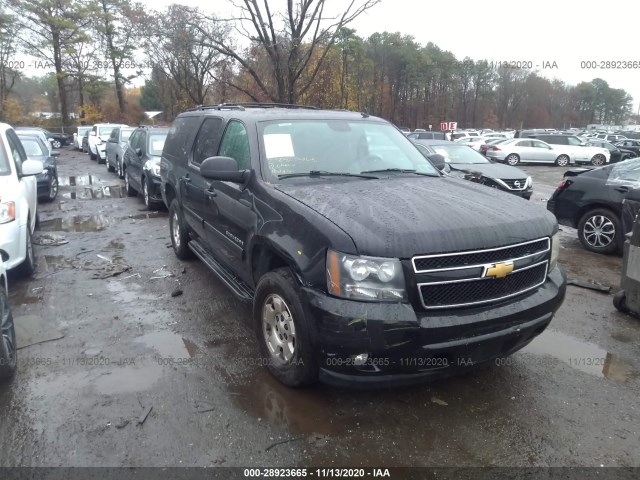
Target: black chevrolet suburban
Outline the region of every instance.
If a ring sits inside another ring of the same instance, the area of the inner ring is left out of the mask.
[[[389,385],[451,375],[514,353],[543,331],[564,299],[566,279],[557,262],[559,245],[557,221],[546,209],[499,190],[443,175],[438,168],[444,167],[440,155],[429,160],[392,124],[364,113],[318,110],[293,106],[241,104],[198,107],[179,115],[171,126],[162,155],[160,168],[162,197],[169,209],[169,226],[174,252],[181,260],[196,254],[237,297],[253,303],[253,323],[264,363],[275,377],[287,385],[298,386],[321,380],[332,383]]]

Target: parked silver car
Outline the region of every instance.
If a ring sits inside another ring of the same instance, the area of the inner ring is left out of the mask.
[[[564,166],[578,162],[583,163],[591,162],[594,156],[602,156],[603,163],[608,163],[610,158],[609,153],[600,148],[594,147],[585,147],[565,145],[551,145],[540,140],[521,138],[518,138],[502,142],[487,149],[486,156],[496,161],[504,162],[513,166],[521,162],[544,163],[549,163]]]
[[[121,126],[113,129],[106,145],[106,164],[107,170],[111,172],[116,171],[119,177],[123,179],[123,170],[122,166],[124,155],[126,151],[129,138],[135,129],[134,127]]]

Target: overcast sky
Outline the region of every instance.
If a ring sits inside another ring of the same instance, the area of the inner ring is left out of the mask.
[[[596,8],[584,1],[568,0],[536,0],[525,5],[513,0],[467,0],[445,1],[411,0],[383,0],[379,4],[350,24],[362,38],[376,32],[399,32],[412,36],[421,44],[432,42],[451,52],[460,60],[467,56],[475,60],[514,61],[533,62],[534,68],[539,65],[539,74],[551,79],[555,77],[573,85],[600,77],[607,81],[612,88],[623,88],[634,97],[634,113],[638,112],[640,100],[640,69],[583,69],[580,62],[621,61],[640,61],[638,29],[625,21],[625,12],[631,14],[637,7],[634,2],[611,0]],[[228,0],[181,0],[177,2],[166,0],[142,0],[152,8],[159,9],[171,3],[178,3],[194,6],[223,15],[228,15],[231,10]],[[343,9],[352,0],[327,0],[332,9]],[[268,0],[272,9],[286,6],[286,0]],[[543,62],[557,63],[556,69],[542,69]]]

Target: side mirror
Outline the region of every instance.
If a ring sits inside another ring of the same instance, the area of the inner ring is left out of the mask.
[[[444,156],[440,154],[434,153],[436,154],[432,154],[428,155],[428,158],[431,163],[440,171],[445,171],[446,167],[446,162]]]
[[[42,162],[38,160],[26,159],[22,164],[22,176],[28,176],[37,175],[43,172],[44,166]]]
[[[236,160],[230,157],[216,156],[205,159],[200,166],[200,172],[203,177],[210,180],[228,181],[230,182],[242,184],[246,182],[250,172],[246,170],[238,170],[238,165]]]
[[[58,150],[54,150],[51,152],[51,156],[54,157],[59,157],[60,155],[60,151]]]

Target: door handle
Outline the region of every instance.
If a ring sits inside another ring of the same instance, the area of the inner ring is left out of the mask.
[[[182,178],[185,183],[190,183],[191,181],[189,174],[184,174],[186,175],[182,177]]]
[[[625,186],[620,186],[622,187],[616,187],[615,190],[620,192],[623,193],[628,193],[630,190],[630,188]]]
[[[210,186],[206,191],[205,189],[205,194],[210,198],[216,197],[217,196],[217,192],[214,190],[212,186]]]

